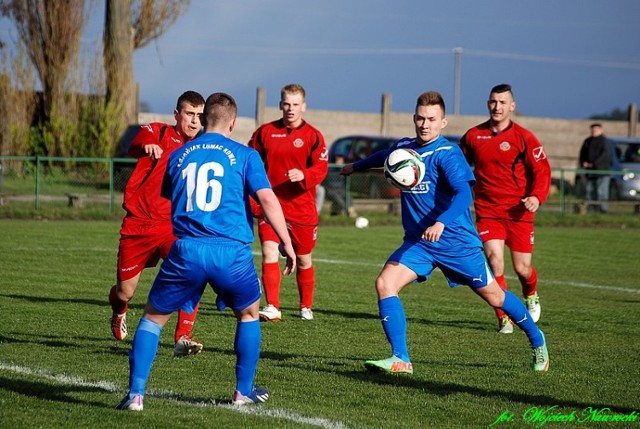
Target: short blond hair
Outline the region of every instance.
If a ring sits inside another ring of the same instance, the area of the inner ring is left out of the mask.
[[[301,94],[304,101],[305,98],[306,100],[306,93],[304,88],[302,85],[294,83],[295,84],[289,84],[284,86],[281,90],[281,100],[284,100],[286,94]]]

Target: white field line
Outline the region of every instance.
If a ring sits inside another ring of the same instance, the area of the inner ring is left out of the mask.
[[[563,285],[587,289],[605,290],[606,291],[632,293],[640,293],[640,288],[629,288],[606,285],[591,284],[582,282],[575,282],[562,280],[548,279],[542,278],[538,280],[542,284],[559,285]],[[381,269],[383,265],[384,261],[377,263],[355,261],[351,261],[328,259],[313,257],[314,262],[341,265],[352,265],[374,267]],[[93,248],[89,251],[96,252],[104,252],[113,253],[115,252],[113,248]],[[260,252],[254,250],[253,255],[256,256],[261,256]],[[510,280],[516,280],[516,276],[505,276]],[[73,249],[74,250],[85,252],[86,248]],[[68,248],[63,249],[68,252]]]
[[[305,424],[326,429],[346,429],[350,427],[340,422],[317,417],[306,417],[286,410],[274,408],[266,408],[259,406],[234,406],[229,403],[218,403],[213,400],[209,401],[189,401],[179,395],[169,392],[151,390],[144,396],[150,396],[173,401],[181,405],[201,407],[216,407],[244,414],[288,420],[297,424]],[[0,362],[0,370],[44,378],[61,384],[82,387],[96,388],[112,393],[126,393],[124,389],[113,383],[106,381],[89,381],[82,378],[63,374],[54,374],[46,370],[34,368],[29,368],[11,364]]]
[[[632,293],[640,293],[640,288],[629,288],[604,285],[591,284],[582,282],[576,282],[560,280],[539,278],[539,282],[543,284],[572,286],[572,287],[610,291]],[[377,267],[381,269],[384,263],[374,263],[350,261],[346,261],[317,258],[313,258],[314,262],[343,265],[353,265]],[[505,276],[511,280],[515,280],[518,278],[514,276]],[[254,252],[254,255],[260,255],[260,252]]]

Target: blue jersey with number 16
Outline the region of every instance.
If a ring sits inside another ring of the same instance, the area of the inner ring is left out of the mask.
[[[172,219],[174,235],[179,238],[188,237],[219,237],[249,243],[254,242],[253,224],[248,195],[254,196],[258,190],[270,187],[263,163],[256,151],[217,133],[206,133],[171,153],[163,182],[162,195],[172,201]]]

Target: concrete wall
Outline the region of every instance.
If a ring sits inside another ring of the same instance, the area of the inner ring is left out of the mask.
[[[553,168],[577,168],[578,152],[583,141],[589,134],[589,126],[593,120],[569,120],[527,117],[515,115],[514,120],[532,131],[542,141]],[[322,132],[328,145],[340,137],[349,134],[380,134],[383,126],[383,114],[317,110],[310,109],[304,115],[305,119]],[[388,135],[398,137],[415,136],[411,113],[390,112],[388,118]],[[487,120],[488,116],[476,116],[452,115],[448,117],[449,123],[446,129],[447,134],[462,134],[471,127]],[[246,143],[257,126],[255,118],[240,117],[233,135],[234,140]],[[611,136],[626,136],[630,127],[627,121],[598,121],[603,123],[605,134]],[[139,116],[140,123],[159,121],[170,123],[174,122],[173,116],[142,113]],[[276,107],[264,107],[261,113],[265,122],[281,118],[281,111]]]

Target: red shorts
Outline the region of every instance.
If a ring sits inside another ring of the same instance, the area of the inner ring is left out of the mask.
[[[318,226],[303,225],[287,222],[287,226],[292,242],[293,248],[296,254],[304,255],[311,254],[316,244]],[[258,230],[261,243],[267,241],[272,241],[279,243],[280,241],[272,226],[262,219],[260,219],[258,223]]]
[[[534,224],[531,222],[521,222],[504,219],[484,218],[478,218],[476,221],[476,226],[481,239],[483,243],[490,240],[495,239],[504,240],[506,245],[513,251],[524,253],[532,253],[534,245]]]
[[[119,281],[122,281],[130,279],[141,273],[144,268],[156,266],[160,258],[165,259],[167,256],[172,245],[176,238],[173,234],[171,223],[160,223],[151,225],[125,219],[122,226],[118,252],[117,265],[117,277]]]

